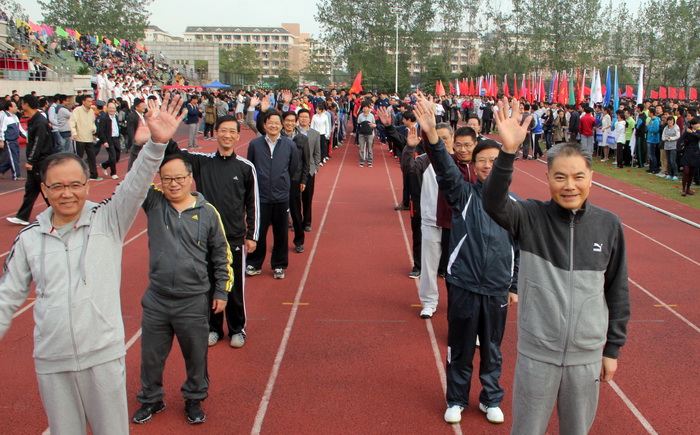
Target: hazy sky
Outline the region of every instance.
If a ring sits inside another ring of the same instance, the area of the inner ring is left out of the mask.
[[[181,35],[187,26],[278,26],[284,22],[297,23],[301,24],[301,32],[319,36],[321,27],[315,22],[314,17],[317,11],[316,0],[194,0],[154,0],[150,7],[152,14],[150,19],[151,23],[172,34]],[[22,4],[27,11],[32,21],[41,21],[42,16],[41,10],[36,0],[21,0]],[[636,11],[643,0],[627,0],[626,3],[631,10]],[[510,7],[510,0],[497,0],[503,9]],[[609,0],[602,0],[602,4],[607,4]]]

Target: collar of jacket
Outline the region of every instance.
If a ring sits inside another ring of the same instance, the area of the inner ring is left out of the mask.
[[[573,215],[575,222],[581,221],[586,213],[588,204],[588,199],[585,200],[582,206],[582,208],[574,211],[569,209],[563,208],[552,199],[549,202],[551,207],[555,214],[567,222],[571,221]]]

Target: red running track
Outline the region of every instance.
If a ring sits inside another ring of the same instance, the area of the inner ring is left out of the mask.
[[[382,145],[375,144],[375,168],[358,168],[358,148],[351,143],[337,149],[317,177],[313,232],[307,234],[305,254],[291,254],[286,280],[274,280],[270,270],[247,280],[248,338],[246,346],[235,351],[222,342],[209,350],[210,398],[202,404],[208,415],[207,423],[194,428],[186,423],[179,388],[184,379],[184,363],[175,345],[164,374],[167,409],[145,425],[130,425],[134,433],[165,434],[205,431],[224,433],[509,433],[512,381],[516,352],[516,310],[511,310],[503,346],[503,372],[505,425],[494,426],[473,405],[464,411],[461,426],[444,424],[444,363],[447,329],[444,286],[442,280],[440,307],[432,321],[418,318],[417,282],[406,278],[411,266],[409,213],[392,211],[402,188],[399,166]],[[693,399],[700,397],[698,361],[700,310],[697,292],[700,264],[696,258],[700,231],[594,186],[590,200],[621,215],[626,231],[631,284],[632,314],[627,345],[622,350],[614,384],[603,385],[593,434],[692,433],[700,427]],[[0,390],[0,406],[5,416],[0,423],[0,432],[9,434],[42,433],[48,427],[37,390],[31,356],[33,322],[30,308],[18,315],[0,346],[0,360],[5,374]],[[140,215],[127,239],[132,241],[124,248],[122,302],[127,338],[131,344],[127,356],[127,378],[130,412],[139,407],[134,398],[139,386],[141,296],[147,284],[147,244],[144,215]],[[535,161],[517,162],[513,190],[522,197],[548,198],[543,165]],[[655,204],[697,221],[697,210],[629,187],[596,173],[594,179]],[[9,181],[0,180],[0,216],[13,215],[21,200],[21,192],[10,192]],[[8,251],[18,227],[0,221],[0,255]],[[93,184],[90,198],[98,200],[110,194],[116,183],[108,180]],[[238,152],[243,156],[251,133],[244,131]],[[475,375],[471,397],[475,405],[480,386]],[[557,422],[553,417],[548,433],[558,433]],[[215,149],[215,143],[200,141],[207,151]],[[37,212],[46,207],[37,201]]]

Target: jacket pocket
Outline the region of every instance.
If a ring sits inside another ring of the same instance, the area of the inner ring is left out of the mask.
[[[66,306],[51,306],[44,309],[43,304],[38,301],[34,308],[35,326],[34,334],[35,342],[34,350],[33,354],[34,358],[51,360],[65,358],[73,355],[73,347],[71,341],[71,335],[68,310]]]
[[[117,331],[113,324],[107,320],[105,316],[96,305],[92,299],[84,299],[77,302],[73,309],[73,316],[74,330],[78,354],[84,354],[105,348],[113,345],[121,339],[118,335]]]
[[[537,339],[547,342],[555,342],[560,340],[564,323],[562,312],[563,303],[559,299],[554,291],[529,280],[526,280],[524,291],[521,297],[519,312],[521,329],[525,332]]]
[[[607,340],[608,318],[608,310],[604,298],[602,288],[598,294],[590,296],[582,301],[580,310],[575,324],[575,328],[572,339],[575,345],[584,350],[597,350],[601,349]]]

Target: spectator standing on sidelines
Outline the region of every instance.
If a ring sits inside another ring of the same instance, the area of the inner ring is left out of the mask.
[[[177,118],[181,105],[177,96],[172,100],[166,95],[161,109],[154,103],[150,108],[146,123],[139,128],[136,139],[140,143],[147,142],[141,157],[110,199],[99,204],[87,201],[90,185],[88,168],[84,161],[72,153],[60,153],[48,157],[41,173],[41,188],[48,199],[50,207],[39,215],[36,222],[20,231],[5,262],[5,271],[0,280],[0,338],[6,334],[15,311],[27,300],[32,279],[36,285],[34,358],[40,395],[47,415],[51,432],[57,434],[86,434],[88,424],[95,434],[125,434],[129,432],[126,388],[124,328],[120,298],[121,258],[124,241],[161,161],[166,143],[175,132],[184,114]],[[30,96],[24,98],[28,113],[46,119],[34,109],[39,103]],[[42,128],[50,135],[46,120]]]
[[[197,130],[202,114],[198,104],[198,99],[196,96],[192,96],[186,107],[187,109],[187,116],[184,123],[188,125],[188,149],[196,149],[200,148],[196,142],[197,134],[198,130]]]
[[[27,133],[21,125],[19,118],[17,116],[18,109],[17,105],[14,101],[11,100],[2,102],[0,121],[0,147],[5,150],[6,157],[0,164],[0,174],[4,175],[8,170],[12,171],[13,180],[24,182],[25,178],[21,177],[19,136],[27,138]]]
[[[499,103],[496,122],[503,145],[490,175],[484,184],[483,203],[485,211],[514,237],[521,247],[521,264],[518,294],[522,297],[518,309],[518,355],[515,369],[512,435],[544,434],[556,401],[560,433],[579,435],[588,434],[594,420],[598,401],[600,382],[609,382],[615,375],[620,348],[625,344],[630,313],[630,306],[624,232],[619,217],[590,203],[588,199],[592,183],[591,154],[576,143],[567,143],[553,147],[547,155],[547,179],[552,199],[545,202],[533,200],[513,200],[507,195],[514,169],[513,164],[518,145],[526,134],[526,126],[522,125],[522,113],[514,98],[509,107],[504,102]]]

